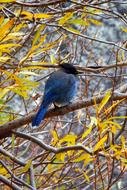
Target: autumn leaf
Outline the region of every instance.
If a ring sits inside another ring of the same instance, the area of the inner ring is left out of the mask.
[[[98,113],[100,113],[100,112],[106,104],[110,98],[111,96],[111,91],[107,91],[109,92],[106,92],[106,94],[104,98],[102,100],[98,108]]]
[[[18,170],[19,175],[20,174],[25,173],[30,169],[32,162],[32,160],[28,160],[27,164],[24,166],[24,168]]]
[[[105,136],[95,145],[94,149],[94,153],[95,152],[101,148],[102,148],[102,145],[103,147],[106,140],[107,140],[107,136]]]
[[[17,0],[0,0],[0,3],[8,3],[15,2]]]
[[[34,16],[34,18],[39,19],[43,19],[41,18],[46,19],[53,17],[51,16],[53,15],[43,13],[35,13]]]
[[[61,17],[58,23],[60,25],[64,25],[71,17],[72,19],[73,13],[69,12],[70,13],[66,13],[63,17]]]

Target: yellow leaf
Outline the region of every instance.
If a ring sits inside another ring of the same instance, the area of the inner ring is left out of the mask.
[[[116,126],[113,125],[111,128],[112,133],[115,134],[116,134],[117,131]]]
[[[123,101],[126,100],[124,99],[126,98],[122,99],[114,103],[108,108],[104,111],[104,114],[107,114],[111,112],[111,110]]]
[[[116,159],[120,160],[121,154],[122,154],[121,150],[117,150],[114,154],[114,157],[116,157]]]
[[[88,155],[90,158],[90,155],[86,153],[84,155],[83,153],[80,157],[79,155],[78,158],[74,159],[73,162],[78,162],[88,159]]]
[[[8,93],[9,89],[7,88],[3,88],[5,89],[0,88],[0,99],[1,99]]]
[[[8,56],[4,56],[6,57],[1,56],[0,58],[0,62],[5,62],[11,58]]]
[[[26,91],[28,88],[24,86],[25,87],[21,86],[14,85],[10,87],[7,88],[9,89],[15,93],[25,98],[26,99],[29,97],[27,92]]]
[[[25,168],[23,168],[18,171],[19,173],[20,174],[25,173],[30,169],[32,162],[32,160],[28,160],[27,164],[23,167]]]
[[[120,27],[123,32],[127,33],[127,28],[123,27]]]
[[[55,145],[59,140],[57,132],[54,130],[52,131],[51,132],[51,133],[53,137],[53,145]]]
[[[33,14],[30,12],[26,11],[22,11],[21,14],[23,17],[24,15],[24,19],[33,20],[34,14]],[[17,12],[20,13],[20,11]]]
[[[58,25],[64,25],[73,15],[73,13],[69,13],[71,12],[67,13],[61,18],[60,19],[58,23],[60,24]]]
[[[119,128],[120,130],[121,128],[121,127],[119,123],[107,120],[108,121],[103,122],[102,125],[104,127],[106,127],[110,125],[110,124],[115,126]]]
[[[33,40],[32,46],[35,45],[38,40],[40,36],[40,33],[45,27],[44,23],[43,25],[41,25],[37,31]],[[44,37],[43,36],[43,38],[44,38]]]
[[[92,129],[92,125],[83,133],[82,138],[83,139],[89,135],[91,133]]]
[[[90,180],[87,174],[85,173],[87,172],[83,172],[84,176],[88,183],[90,183]]]
[[[122,145],[122,149],[126,149],[125,148],[126,139],[125,138],[122,134],[121,139]]]
[[[11,28],[15,21],[15,19],[13,19],[9,20],[6,24],[2,25],[1,29],[0,27],[0,39],[2,39],[5,33],[6,34],[7,33],[10,28]]]
[[[90,154],[86,154],[86,157],[84,163],[84,167],[86,167],[92,160],[93,162],[93,159]]]
[[[61,161],[64,162],[66,154],[67,153],[59,153],[57,154],[56,155],[56,159]]]
[[[2,166],[0,166],[0,175],[7,175],[8,173],[6,169]]]
[[[38,49],[43,43],[45,41],[46,38],[46,35],[44,35],[43,37],[41,37],[40,42],[37,45],[34,45],[33,43],[32,48],[30,50],[28,54],[30,54],[30,57],[32,57],[32,55],[37,54],[37,52],[34,52],[36,49]],[[41,48],[41,51],[43,51],[43,48]],[[36,43],[35,41],[34,43]],[[35,40],[36,41],[36,40]],[[40,51],[40,50],[39,51]]]
[[[15,26],[14,30],[13,28],[14,32],[18,32],[21,28],[22,29],[28,25],[26,24],[22,22],[22,23],[19,24]]]
[[[15,2],[17,0],[0,0],[0,3],[8,3]]]
[[[121,119],[127,119],[127,116],[115,116],[108,119],[108,120]]]
[[[110,148],[110,150],[114,150],[112,151],[117,152],[118,150],[119,148],[120,150],[120,146],[116,145],[111,145]]]
[[[9,40],[18,40],[22,39],[23,33],[9,33],[7,36],[6,35],[2,41],[3,42],[5,42]]]
[[[69,134],[67,135],[61,139],[59,140],[59,144],[62,144],[64,142],[68,142],[69,144],[70,146],[70,144],[73,145],[74,145],[76,140],[77,136],[72,134]]]
[[[121,160],[127,167],[127,159],[125,158],[121,158]]]
[[[48,14],[42,13],[35,13],[34,16],[36,19],[41,19],[42,18],[47,19],[52,17],[53,16]]]
[[[94,150],[94,152],[101,148],[104,144],[107,139],[107,136],[105,136],[95,145]]]
[[[109,92],[106,92],[106,94],[104,98],[102,100],[98,108],[98,113],[100,113],[100,112],[103,108],[110,98],[111,94],[111,91],[107,91]]]
[[[9,43],[11,44],[2,44],[0,45],[0,49],[12,47],[17,46],[22,46],[19,44]]]
[[[0,26],[1,26],[4,20],[4,17],[2,15],[0,18]]]
[[[88,22],[89,21],[94,24],[97,25],[102,25],[103,23],[97,20],[90,18],[88,18]]]
[[[82,19],[74,19],[67,22],[70,24],[75,24],[83,26],[89,26],[90,25],[89,22],[85,21]]]

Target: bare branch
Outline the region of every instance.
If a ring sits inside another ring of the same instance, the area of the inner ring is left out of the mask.
[[[17,1],[13,3],[21,6],[32,7],[45,7],[58,4],[61,3],[63,3],[67,1],[68,0],[51,0],[50,2],[44,3],[46,2],[40,3],[29,3],[21,2]]]
[[[33,190],[36,190],[36,185],[35,181],[36,181],[34,176],[34,172],[33,165],[31,165],[30,168],[30,183],[33,188]]]
[[[20,132],[17,132],[13,131],[14,134],[22,138],[24,138],[33,142],[37,144],[42,148],[47,151],[55,153],[55,154],[64,152],[72,150],[83,150],[88,153],[92,155],[92,153],[89,148],[84,147],[86,146],[80,145],[66,146],[67,147],[56,148],[46,144],[37,138],[32,136],[31,135]]]
[[[8,157],[14,162],[22,166],[25,166],[26,164],[26,163],[22,161],[18,158],[17,158],[7,151],[2,148],[2,146],[0,146],[0,153],[7,157]]]
[[[0,175],[0,181],[2,182],[11,188],[11,189],[16,190],[21,190],[21,188],[20,188],[15,184],[11,181],[4,177],[5,176]]]
[[[17,181],[21,183],[23,185],[33,190],[36,190],[31,186],[29,185],[24,181],[15,176],[12,172],[1,159],[0,162],[3,166],[4,167],[5,167],[8,172],[11,176],[11,178],[13,178]]]

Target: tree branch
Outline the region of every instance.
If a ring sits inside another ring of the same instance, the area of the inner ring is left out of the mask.
[[[105,94],[102,95],[98,97],[99,96],[97,96],[87,99],[83,101],[78,101],[73,104],[70,104],[64,107],[63,107],[56,109],[50,109],[46,114],[45,118],[53,117],[58,116],[60,116],[68,113],[77,110],[91,106],[93,106],[95,102],[95,98],[98,105],[102,100],[104,98]],[[33,113],[23,117],[22,118],[16,119],[7,123],[0,125],[0,139],[11,135],[12,131],[13,130],[21,127],[22,126],[27,124],[30,123],[35,116],[35,112],[33,115]],[[127,94],[115,94],[113,95],[115,96],[111,97],[113,101],[121,100],[122,99],[127,99]]]
[[[55,153],[55,154],[64,152],[72,150],[83,150],[88,153],[92,155],[92,153],[89,148],[84,147],[86,146],[80,145],[76,145],[63,147],[57,148],[54,147],[46,144],[37,138],[32,136],[31,135],[20,132],[17,132],[13,131],[14,134],[19,137],[24,138],[33,142],[34,143],[35,143],[45,150],[51,152]]]
[[[67,1],[68,0],[49,0],[51,1],[44,3],[46,2],[40,3],[31,3],[21,2],[17,1],[13,3],[21,6],[32,7],[45,7],[58,4],[59,3],[63,3]]]
[[[0,162],[3,166],[8,172],[11,176],[11,180],[13,178],[17,181],[23,185],[21,186],[25,186],[29,188],[29,189],[36,190],[36,189],[28,184],[23,180],[14,175],[14,174],[8,166],[7,168],[7,166],[1,159]]]

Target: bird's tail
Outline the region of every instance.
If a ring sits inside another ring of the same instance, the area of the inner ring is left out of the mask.
[[[49,104],[45,105],[42,103],[35,117],[32,122],[32,128],[34,126],[38,126],[44,118],[45,115],[49,106]]]

